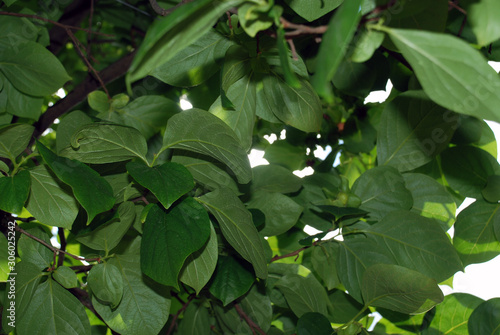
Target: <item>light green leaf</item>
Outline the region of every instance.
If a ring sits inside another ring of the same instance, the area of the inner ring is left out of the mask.
[[[275,284],[284,295],[289,306],[296,316],[300,318],[303,315],[309,312],[316,312],[322,314],[327,315],[327,295],[325,289],[316,279],[312,274],[306,277],[296,274],[286,274]]]
[[[29,305],[25,311],[23,318],[18,321],[16,329],[20,334],[52,334],[56,335],[79,334],[91,334],[91,327],[86,313],[84,307],[76,297],[62,287],[56,282],[50,278],[46,281],[38,286]]]
[[[77,287],[78,281],[76,274],[72,269],[66,266],[59,266],[53,273],[52,275],[55,280],[65,288],[68,289],[72,288]]]
[[[470,335],[480,335],[485,334],[498,335],[500,332],[500,298],[493,298],[480,304],[474,311],[469,318],[468,329]]]
[[[210,335],[211,331],[211,324],[210,315],[208,309],[203,305],[198,306],[194,303],[190,303],[183,314],[183,318],[178,328],[176,333],[180,335]]]
[[[455,230],[453,239],[453,243],[465,267],[470,264],[486,262],[500,254],[500,243],[495,236],[495,226],[500,225],[500,204],[492,204],[479,200],[475,200],[477,201],[466,208],[457,216],[457,220],[454,226]]]
[[[424,174],[408,173],[403,175],[406,188],[412,193],[413,205],[411,211],[419,214],[425,217],[436,219],[442,223],[442,228],[447,232],[455,220],[456,204],[453,198],[448,192],[445,187],[432,178]]]
[[[267,278],[267,264],[263,245],[259,234],[252,221],[252,217],[250,213],[244,206],[240,199],[234,193],[228,189],[218,189],[214,191],[206,194],[198,199],[216,218],[220,226],[222,233],[231,246],[245,259],[251,263],[257,276],[263,279]]]
[[[212,276],[217,264],[218,254],[218,249],[217,236],[214,228],[212,224],[210,224],[210,237],[204,246],[199,250],[188,256],[180,273],[180,281],[194,288],[198,295],[201,290],[208,282]]]
[[[320,46],[317,58],[316,71],[311,81],[314,88],[318,94],[324,98],[332,99],[331,94],[330,82],[346,52],[348,46],[357,28],[358,23],[361,17],[360,7],[362,0],[352,0],[350,1],[345,1],[329,22],[327,31],[323,36],[322,42]]]
[[[12,176],[0,178],[0,193],[2,196],[0,199],[0,209],[10,213],[20,214],[28,197],[30,190],[30,175],[27,170],[23,170]]]
[[[39,221],[47,225],[71,229],[73,223],[77,216],[78,212],[79,206],[69,187],[58,180],[52,171],[50,171],[46,165],[39,165],[29,171],[31,176],[31,188],[29,198],[25,208]]]
[[[143,135],[135,128],[113,124],[101,123],[93,123],[84,126],[74,133],[71,140],[71,146],[66,147],[61,151],[61,155],[87,163],[103,164],[123,161],[138,157],[146,163],[147,144]]]
[[[495,121],[500,121],[500,113],[497,107],[500,103],[500,96],[496,93],[500,86],[500,79],[497,74],[487,63],[483,56],[464,41],[454,36],[415,30],[385,29],[395,44],[401,51],[412,67],[424,90],[431,99],[438,104],[453,111]]]
[[[26,124],[10,124],[12,125],[7,125],[0,128],[0,157],[9,158],[12,162],[20,154],[25,150],[29,143],[32,134],[34,130],[33,126]]]
[[[253,179],[250,187],[253,192],[260,191],[287,193],[292,193],[298,191],[302,186],[302,179],[295,175],[289,170],[281,166],[271,164],[269,165],[263,165],[257,166],[252,169],[253,173]]]
[[[251,199],[247,203],[247,208],[256,208],[263,212],[265,216],[265,222],[264,226],[260,231],[261,236],[272,236],[284,233],[296,224],[302,212],[303,207],[299,205],[290,198],[280,193],[271,193],[264,191],[258,191],[253,193]]]
[[[106,113],[111,109],[111,105],[110,100],[105,92],[101,91],[95,91],[88,94],[88,103],[91,108],[101,113]]]
[[[356,45],[350,58],[352,62],[362,63],[368,61],[373,55],[375,51],[379,48],[383,41],[385,36],[383,33],[373,30],[364,30],[361,35],[359,39],[357,40]]]
[[[240,297],[248,291],[252,285],[255,279],[253,273],[237,260],[230,256],[220,256],[218,262],[214,277],[209,289],[211,294],[212,294],[217,298],[222,301],[223,305],[225,306],[236,299]]]
[[[251,178],[251,170],[248,158],[238,139],[233,130],[217,117],[208,112],[197,109],[192,109],[178,114],[170,118],[164,135],[162,151],[168,148],[177,148],[211,156],[225,164],[232,170],[237,177],[240,183],[248,183]]]
[[[88,275],[87,281],[93,295],[103,304],[109,304],[111,308],[116,308],[122,299],[124,288],[124,283],[122,275],[118,267],[108,262],[104,262],[93,266]]]
[[[457,118],[454,113],[448,111],[429,100],[423,91],[407,91],[397,97],[387,105],[381,117],[377,142],[377,156],[379,165],[392,165],[402,172],[412,170],[426,164],[447,147],[457,125]]]
[[[36,266],[40,271],[48,268],[53,260],[53,253],[50,249],[43,245],[39,242],[23,234],[18,241],[18,249],[19,255],[24,263],[30,263]],[[39,228],[35,227],[27,230],[26,231],[32,235],[42,240],[51,246],[50,240],[50,236],[44,231]]]
[[[313,268],[322,280],[327,290],[331,290],[337,286],[340,282],[337,271],[337,259],[339,248],[339,244],[334,242],[328,242],[330,243],[325,243],[313,248],[312,255],[312,262]]]
[[[477,38],[479,45],[486,46],[500,38],[500,24],[495,14],[496,13],[500,12],[500,2],[493,0],[482,0],[477,3],[472,4],[469,8],[468,13],[468,18],[471,23],[473,31]]]
[[[467,335],[469,334],[467,329],[469,317],[477,306],[481,304],[483,300],[473,295],[464,293],[453,293],[445,297],[443,302],[437,306],[436,305],[435,313],[430,323],[429,328],[425,329],[421,334],[428,335],[451,334],[463,335]]]
[[[51,151],[42,144],[37,141],[37,149],[47,164],[60,180],[69,185],[72,189],[75,197],[87,212],[87,224],[98,214],[112,208],[115,202],[111,186],[95,171],[86,165],[77,161],[58,156]]]
[[[214,29],[210,29],[200,38],[179,52],[176,56],[152,71],[151,75],[170,85],[180,87],[189,87],[199,85],[216,73],[219,69],[217,62],[223,58],[227,50],[232,44],[231,40],[220,34]]]
[[[433,307],[443,301],[444,297],[436,281],[416,271],[405,268],[397,265],[381,264],[370,266],[363,275],[363,281],[362,290],[365,303],[372,306],[385,308],[402,313],[409,314],[419,314],[425,312]]]
[[[380,220],[388,213],[397,210],[408,210],[412,207],[413,201],[411,193],[405,186],[403,177],[395,168],[388,166],[382,166],[368,170],[355,181],[351,191],[363,201],[359,208],[368,212],[369,218],[373,220]]]
[[[55,92],[62,87],[64,83],[71,79],[58,59],[43,46],[35,42],[29,41],[25,41],[16,48],[12,48],[11,52],[3,53],[0,57],[0,70],[14,86],[18,90],[26,94],[37,96],[49,95]]]
[[[92,304],[96,310],[110,328],[123,335],[134,335],[138,334],[147,335],[157,335],[166,323],[169,314],[171,303],[168,288],[156,283],[141,272],[139,255],[137,251],[129,254],[118,254],[107,262],[118,268],[121,273],[123,280],[123,294],[122,299],[116,308],[100,303],[94,296],[92,299]],[[132,244],[136,242],[141,242],[139,237]]]
[[[208,215],[204,208],[192,198],[188,197],[170,210],[166,212],[158,206],[154,206],[149,210],[143,230],[143,242],[141,246],[141,268],[144,273],[156,281],[162,284],[174,287],[178,289],[178,276],[184,263],[189,255],[198,250],[205,244],[210,236],[210,223]]]
[[[254,79],[251,74],[241,78],[229,87],[226,92],[226,96],[230,99],[234,106],[234,109],[230,109],[224,108],[220,98],[216,100],[209,110],[209,112],[217,116],[229,126],[235,133],[239,139],[242,146],[245,151],[249,151],[251,147],[252,143],[253,130],[255,122],[256,102],[256,89]]]
[[[73,134],[81,127],[88,124],[92,123],[92,119],[85,113],[81,111],[77,110],[66,115],[60,122],[57,129],[56,144],[57,152],[60,153],[66,147],[71,146],[71,139]]]
[[[203,0],[194,2],[188,3],[175,10],[174,14],[161,19],[157,19],[150,27],[134,59],[127,75],[126,79],[129,84],[142,78],[151,73],[157,68],[176,56],[179,52],[199,39],[212,27],[218,18],[229,9],[241,4],[242,0],[231,0],[214,2],[211,0]]]
[[[448,237],[437,222],[414,213],[405,211],[396,211],[386,215],[382,220],[375,224],[362,229],[363,234],[354,238],[346,239],[341,245],[337,262],[337,269],[341,281],[349,292],[356,300],[361,301],[362,276],[368,267],[377,264],[392,264],[402,266],[419,272],[439,282],[446,280],[458,271],[463,270],[463,266],[457,253],[453,247]]]
[[[167,162],[159,166],[150,167],[140,162],[129,162],[126,166],[127,170],[132,177],[140,184],[151,191],[158,199],[166,209],[167,209],[182,196],[194,188],[194,184],[193,177],[187,169],[181,164],[171,162]]]
[[[331,0],[329,1],[313,0],[305,2],[301,0],[285,0],[285,3],[291,7],[296,13],[308,21],[311,22],[332,11],[342,4],[344,0]]]
[[[76,240],[85,245],[93,249],[110,251],[118,244],[135,220],[136,213],[134,203],[126,201],[122,203],[118,208],[116,214],[111,217],[111,219],[106,222],[95,222],[96,229],[93,222],[88,228],[85,229],[85,233],[80,233],[76,236]],[[92,231],[87,233],[87,229]]]

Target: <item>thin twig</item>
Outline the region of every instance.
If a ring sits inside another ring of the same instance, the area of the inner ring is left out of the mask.
[[[306,25],[301,24],[297,24],[290,22],[281,16],[280,21],[284,29],[293,29],[292,31],[288,31],[284,34],[286,38],[292,38],[297,37],[303,35],[318,35],[323,34],[327,31],[328,27],[327,25],[315,27],[311,27]]]
[[[19,232],[40,243],[48,248],[55,253],[63,253],[77,260],[81,261],[85,261],[89,262],[94,261],[98,261],[101,259],[99,258],[86,258],[72,254],[58,248],[54,247],[43,240],[29,233],[20,227],[16,224],[15,229]]]
[[[467,11],[459,6],[453,1],[450,1],[448,2],[450,7],[455,9],[461,12],[462,14],[467,15]]]
[[[236,302],[234,305],[234,306],[239,315],[242,317],[251,329],[253,334],[255,334],[255,331],[262,335],[266,335],[266,333],[261,329],[259,325],[254,322],[243,310]]]
[[[170,335],[174,329],[176,325],[176,322],[181,313],[185,310],[196,296],[197,295],[191,294],[187,302],[182,305],[182,306],[174,316],[167,332],[166,335]]]
[[[283,255],[277,255],[273,257],[270,261],[270,262],[274,262],[280,259],[296,256],[298,256],[300,253],[301,252],[311,247],[312,246],[306,246],[304,247],[287,254]]]

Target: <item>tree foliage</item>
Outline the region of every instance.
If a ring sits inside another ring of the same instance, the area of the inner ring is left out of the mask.
[[[3,334],[266,334],[499,334],[499,299],[483,300],[467,294],[443,295],[438,284],[450,284],[455,273],[470,264],[485,262],[500,254],[500,175],[495,138],[484,119],[500,122],[500,78],[486,61],[500,61],[500,23],[497,0],[438,1],[384,0],[197,0],[193,1],[97,0],[4,0],[0,6],[0,253],[0,306]],[[364,103],[370,92],[384,89],[389,79],[395,85],[385,103]],[[252,167],[247,154],[254,149],[263,150],[269,165]],[[455,211],[467,196],[477,200],[458,215]],[[332,152],[323,160],[314,156],[318,147]],[[310,174],[299,179],[293,172],[308,167]],[[188,100],[194,108],[182,111],[179,101]],[[372,328],[373,312],[381,313],[382,319]],[[319,230],[313,237],[306,233],[309,226]],[[271,144],[267,139],[273,135],[280,138]],[[447,232],[454,227],[453,239]]]

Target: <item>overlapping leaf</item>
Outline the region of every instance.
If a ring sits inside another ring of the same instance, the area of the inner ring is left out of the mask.
[[[31,181],[29,171],[23,170],[12,176],[8,177],[0,178],[0,194],[4,195],[0,199],[0,209],[7,212],[19,214],[22,210],[27,199],[30,191],[30,187]]]

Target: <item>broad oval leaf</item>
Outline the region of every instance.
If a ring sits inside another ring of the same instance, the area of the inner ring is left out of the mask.
[[[184,200],[173,207],[170,211],[166,212],[157,205],[154,206],[149,210],[143,230],[143,238],[141,246],[141,268],[144,273],[156,281],[162,284],[178,288],[178,276],[184,263],[189,255],[198,250],[206,243],[210,235],[210,223],[208,215],[204,208],[192,198],[189,197]]]
[[[473,31],[477,38],[478,42],[481,46],[486,46],[499,39],[500,37],[500,23],[497,19],[495,13],[500,12],[500,2],[493,0],[483,0],[479,2],[472,4],[469,9],[468,19],[470,19]]]
[[[248,158],[237,137],[231,128],[216,116],[208,112],[197,109],[191,109],[178,114],[170,118],[164,135],[162,151],[168,148],[176,148],[208,155],[220,161],[228,166],[237,177],[240,183],[248,183],[251,178],[251,170]]]
[[[111,308],[115,308],[120,302],[123,296],[124,284],[122,274],[116,266],[109,262],[105,262],[93,266],[88,275],[87,281],[92,291],[92,293],[102,304],[109,304]]]
[[[73,189],[73,193],[75,197],[87,212],[87,223],[91,222],[95,215],[108,210],[112,208],[115,202],[111,186],[95,171],[81,162],[58,156],[52,152],[37,140],[37,148],[46,163],[57,176],[60,180],[69,185]]]
[[[468,326],[468,330],[470,335],[480,335],[485,334],[498,335],[500,332],[500,298],[494,298],[480,304],[474,311],[471,315],[469,319]]]
[[[56,270],[53,272],[52,277],[61,285],[65,288],[68,289],[72,288],[77,287],[78,281],[76,274],[72,269],[66,266],[58,266]]]
[[[20,154],[25,150],[29,143],[34,130],[33,126],[26,124],[9,124],[11,125],[2,126],[0,129],[0,157],[9,158],[12,162]]]
[[[138,157],[146,163],[147,144],[145,138],[137,129],[121,125],[102,123],[93,123],[81,127],[72,137],[71,142],[71,146],[67,147],[61,151],[61,155],[86,163],[104,164],[123,161]]]
[[[7,212],[12,213],[20,214],[28,197],[30,191],[30,187],[31,181],[29,171],[23,170],[14,175],[6,177],[0,178],[0,194],[4,195],[0,199],[0,209]]]
[[[193,177],[187,169],[181,164],[171,162],[167,162],[159,166],[150,167],[140,162],[129,162],[126,166],[127,170],[132,177],[140,184],[151,191],[158,199],[166,209],[167,209],[182,196],[194,188],[194,184]]]
[[[71,189],[66,185],[58,180],[46,165],[40,165],[28,171],[31,177],[31,186],[30,193],[26,208],[40,222],[48,225],[70,229],[77,216],[79,207],[78,203],[72,194]]]
[[[443,301],[444,297],[436,281],[416,271],[408,269],[398,265],[382,264],[378,264],[370,267],[366,270],[363,276],[362,292],[365,303],[372,306],[386,308],[395,311],[407,314],[419,314],[425,312],[433,307]]]
[[[485,58],[476,50],[464,41],[454,36],[423,31],[383,28],[389,35],[391,39],[411,65],[424,90],[433,101],[446,108],[461,113],[495,121],[500,122],[500,113],[497,108],[500,103],[500,96],[496,93],[500,87],[500,79],[497,74],[487,63]]]
[[[255,226],[252,221],[252,215],[244,206],[240,199],[234,193],[228,189],[218,189],[214,191],[206,194],[198,199],[216,218],[224,236],[229,243],[241,256],[252,264],[255,272],[258,277],[264,279],[267,277],[267,265],[264,248],[259,234]]]

